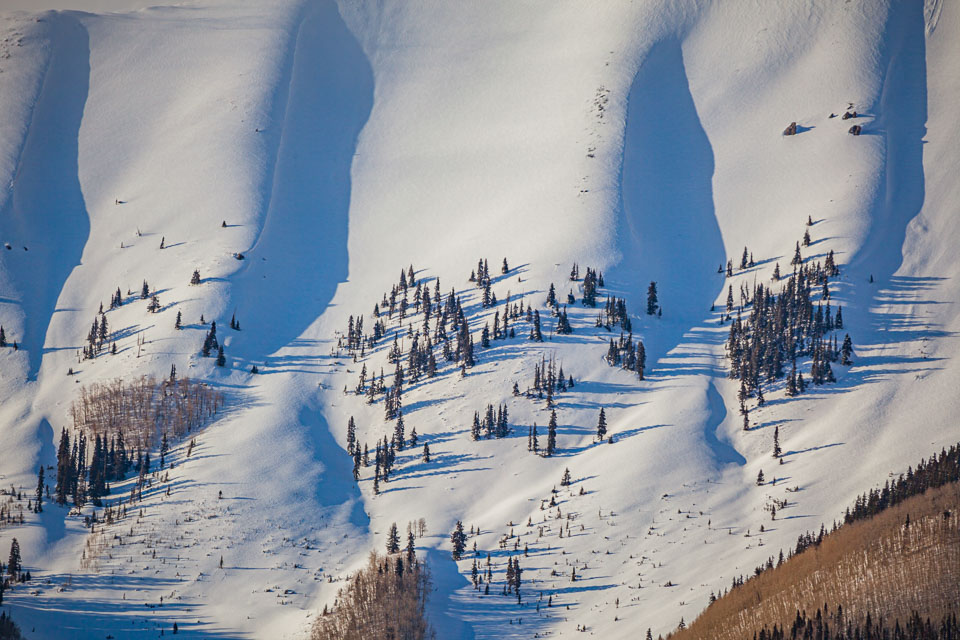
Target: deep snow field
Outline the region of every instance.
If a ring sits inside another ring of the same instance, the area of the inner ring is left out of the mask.
[[[940,0],[765,3],[657,0],[590,3],[573,0],[466,3],[419,0],[199,0],[166,5],[138,0],[5,0],[0,6],[0,244],[0,323],[19,349],[0,348],[0,485],[34,493],[38,465],[56,465],[56,443],[82,385],[176,369],[225,393],[226,409],[199,433],[189,459],[185,440],[173,446],[172,468],[145,492],[141,511],[91,534],[80,517],[49,501],[22,525],[0,528],[0,552],[17,536],[33,580],[4,593],[3,605],[30,638],[144,638],[172,630],[210,638],[303,638],[315,616],[384,540],[389,524],[425,519],[428,531],[416,541],[434,576],[429,612],[439,638],[570,637],[582,626],[598,638],[635,638],[692,620],[715,592],[795,542],[798,534],[839,518],[856,495],[960,439],[958,375],[960,194],[960,5]],[[724,351],[730,323],[719,324],[728,289],[769,282],[776,262],[786,271],[810,216],[812,241],[803,258],[820,262],[833,249],[842,273],[830,286],[855,347],[853,367],[834,366],[838,381],[789,399],[777,382],[745,433]],[[430,447],[432,461],[423,463],[420,448],[401,451],[391,480],[374,493],[371,466],[354,483],[345,444],[348,417],[369,446],[394,431],[382,407],[352,393],[361,366],[393,378],[386,349],[423,323],[422,313],[388,323],[388,336],[356,361],[337,345],[351,315],[366,317],[410,264],[425,287],[458,291],[477,344],[477,364],[466,373],[439,357],[438,375],[406,386],[403,419]],[[544,301],[551,282],[563,300],[583,285],[568,279],[572,263],[604,272],[602,295],[624,296],[647,353],[646,381],[603,360],[611,334],[593,325],[598,310],[569,305],[572,335],[559,336]],[[548,459],[527,451],[527,428],[536,422],[543,443],[550,409],[510,391],[529,387],[541,358],[555,358],[577,385],[557,396],[558,454]],[[454,563],[448,537],[458,519],[481,532],[470,537],[502,586],[509,551],[523,566],[524,605],[494,589],[484,597],[470,583],[473,553]],[[119,352],[77,361],[89,324],[116,289],[137,291],[146,279],[163,306],[153,315],[140,300],[107,312]],[[479,349],[479,332],[509,296],[541,311],[546,341],[531,342],[526,322],[516,322],[517,337]],[[470,440],[473,413],[506,402],[513,431],[507,439]],[[220,324],[228,367],[200,357],[201,315]],[[487,258],[499,306],[485,310],[468,275]],[[716,267],[738,259],[746,245],[758,264],[726,279]],[[663,317],[644,314],[649,282],[657,282]],[[599,408],[605,408],[613,445],[594,439]],[[852,136],[839,116],[856,108],[864,135]],[[773,427],[779,427],[784,465],[771,459]],[[790,504],[771,522],[765,506],[786,497]],[[114,486],[112,496],[127,496],[134,478]],[[755,485],[760,469],[777,484]],[[567,467],[575,484],[558,486]],[[225,328],[235,313],[243,331]],[[794,120],[798,136],[780,134]]]

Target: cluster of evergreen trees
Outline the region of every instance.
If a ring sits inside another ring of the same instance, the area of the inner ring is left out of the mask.
[[[122,480],[132,469],[141,475],[150,471],[150,453],[140,447],[132,448],[125,444],[123,432],[119,431],[111,437],[95,435],[91,457],[88,465],[87,437],[82,431],[72,439],[67,431],[63,428],[57,452],[57,471],[55,493],[56,504],[65,505],[69,499],[76,507],[82,507],[89,500],[96,506],[102,506],[101,499],[109,494],[109,483]],[[166,449],[166,436],[164,435],[162,448]]]
[[[753,258],[752,252],[749,252],[747,247],[745,246],[739,265],[739,270],[743,271],[748,268],[752,268],[756,264]],[[726,277],[733,277],[733,260],[729,259],[726,264]],[[718,273],[723,273],[725,268],[721,265],[718,269]]]
[[[19,627],[9,614],[5,611],[0,612],[0,638],[7,640],[21,640],[23,637]],[[2,587],[0,587],[0,603],[2,603]]]
[[[919,495],[931,488],[936,488],[952,482],[960,481],[960,444],[951,446],[949,450],[944,449],[938,454],[932,455],[929,459],[920,461],[915,469],[909,467],[906,474],[902,474],[894,481],[886,481],[883,488],[873,489],[857,497],[853,507],[847,509],[844,518],[846,524],[868,518],[915,495]]]
[[[491,308],[497,305],[497,299],[495,294],[492,290],[492,280],[490,276],[489,266],[486,259],[480,259],[476,270],[471,272],[469,281],[474,283],[481,291],[481,306],[484,308]],[[503,274],[509,273],[509,269],[507,265],[506,258],[504,258]]]
[[[602,311],[598,313],[595,326],[598,328],[604,328],[611,332],[613,327],[620,326],[623,331],[632,332],[632,324],[628,313],[625,299],[608,296]]]
[[[839,272],[830,254],[825,266],[801,264],[777,295],[767,286],[759,283],[752,293],[741,288],[741,306],[730,328],[726,349],[730,364],[730,377],[741,380],[741,406],[746,397],[762,394],[761,387],[764,382],[771,383],[787,375],[786,391],[789,396],[802,392],[806,384],[796,365],[797,359],[808,356],[812,359],[810,379],[816,385],[836,381],[830,363],[852,364],[852,342],[847,334],[842,347],[838,347],[836,333],[831,339],[828,333],[843,329],[842,308],[838,307],[835,316],[831,309],[828,279]],[[733,308],[732,284],[727,299],[728,318]],[[743,306],[749,307],[749,315],[742,317]],[[788,375],[785,371],[785,363],[793,363]]]
[[[102,312],[102,304],[100,312],[93,322],[87,336],[87,344],[83,348],[83,359],[92,359],[99,355],[108,341],[110,335],[106,315]],[[111,353],[116,353],[117,347],[114,341],[111,348]]]
[[[619,366],[624,369],[637,372],[639,380],[643,380],[646,362],[646,354],[643,342],[638,340],[634,346],[632,331],[625,336],[622,331],[619,340],[610,339],[607,353],[604,359],[612,366]]]
[[[549,360],[542,356],[540,362],[535,365],[532,385],[526,390],[525,394],[528,398],[545,399],[547,408],[553,408],[555,394],[564,392],[575,386],[573,376],[565,374],[562,364],[557,362],[552,354]],[[519,386],[514,382],[513,394],[519,395]]]
[[[398,413],[392,439],[384,435],[382,440],[377,442],[374,452],[374,462],[375,468],[373,490],[376,495],[380,494],[380,483],[389,481],[396,459],[397,451],[401,451],[408,446],[412,448],[417,446],[419,438],[415,426],[407,437],[405,424],[402,413]],[[356,424],[352,415],[348,421],[347,432],[347,452],[353,460],[353,476],[355,480],[359,481],[361,467],[368,467],[370,463],[370,452],[368,444],[364,444],[362,451],[356,437]],[[429,447],[425,444],[423,458],[424,462],[429,462]]]
[[[23,569],[20,545],[16,537],[14,537],[11,542],[10,550],[6,567],[0,561],[0,604],[2,604],[4,591],[13,583],[19,582],[21,583],[26,582],[32,579],[30,572]],[[18,635],[4,635],[4,632],[8,630],[9,625],[5,625],[4,619],[0,617],[0,639],[5,640],[9,638],[16,638],[21,637]],[[13,629],[19,631],[9,618],[6,618],[6,622],[13,626]]]
[[[206,334],[201,349],[201,357],[210,357],[214,349],[217,352],[216,361],[217,366],[223,367],[226,363],[224,348],[217,338],[217,330],[216,321],[211,321],[211,327]]]
[[[369,403],[374,403],[382,396],[385,401],[385,420],[394,420],[402,409],[402,396],[405,382],[415,383],[423,377],[431,378],[437,375],[440,357],[459,366],[463,375],[476,364],[475,340],[460,297],[452,289],[446,297],[441,293],[439,279],[435,279],[433,289],[423,281],[416,280],[412,266],[401,272],[400,279],[373,309],[374,327],[372,333],[364,333],[364,315],[349,316],[346,332],[338,338],[338,349],[346,349],[356,360],[365,357],[367,350],[374,349],[388,333],[387,323],[399,309],[399,323],[393,334],[393,341],[387,352],[387,360],[395,366],[393,386],[387,386],[382,368],[378,379],[363,363],[355,390],[356,394],[365,394]],[[530,339],[539,342],[543,340],[539,311],[521,302],[512,302],[509,291],[502,309],[496,309],[492,324],[486,323],[480,331],[480,348],[489,348],[493,341],[515,337],[514,323],[525,319],[530,325]],[[492,282],[487,260],[480,260],[470,279],[486,291]],[[492,307],[498,304],[491,291],[490,299],[485,295],[481,306]],[[422,313],[422,323],[413,321],[409,316]],[[504,258],[503,273],[510,270]],[[410,319],[404,333],[403,320]],[[565,326],[561,317],[561,329]]]
[[[806,612],[798,612],[789,629],[775,625],[770,630],[765,626],[758,632],[754,632],[754,640],[934,640],[954,640],[960,637],[960,624],[956,613],[945,616],[938,623],[921,617],[915,610],[903,624],[898,618],[892,621],[885,620],[882,616],[873,616],[868,612],[863,620],[845,620],[842,605],[838,605],[834,615],[824,614],[819,607],[814,616],[808,616]],[[823,611],[830,612],[825,602]]]
[[[532,425],[528,431],[528,451],[532,452],[536,455],[542,455],[546,457],[550,457],[556,452],[557,446],[556,438],[557,432],[557,420],[556,411],[552,409],[547,430],[547,445],[545,449],[541,449],[539,442],[539,436],[537,424]]]
[[[511,431],[508,420],[508,411],[506,403],[499,405],[495,414],[493,404],[488,404],[485,411],[482,420],[479,412],[475,412],[471,428],[471,438],[475,441],[479,440],[483,437],[488,438],[505,438]]]

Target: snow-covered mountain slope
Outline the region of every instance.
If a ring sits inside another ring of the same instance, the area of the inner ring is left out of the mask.
[[[194,2],[165,6],[131,0],[12,1],[0,16],[0,243],[0,324],[21,349],[0,349],[0,482],[33,495],[37,465],[54,465],[61,426],[71,428],[70,405],[82,385],[178,369],[225,392],[226,408],[198,437],[190,457],[182,441],[133,513],[91,535],[81,518],[53,504],[2,531],[2,549],[16,535],[34,580],[4,594],[13,616],[32,637],[141,637],[173,626],[212,637],[298,637],[372,548],[381,549],[389,524],[425,519],[428,532],[416,541],[435,575],[429,614],[441,638],[559,636],[584,626],[597,637],[633,637],[649,627],[663,633],[698,614],[710,594],[795,542],[797,534],[833,520],[856,494],[957,439],[957,311],[957,117],[960,8],[948,2],[813,2],[795,5],[695,2],[458,4],[443,2]],[[830,289],[856,347],[853,367],[836,366],[838,381],[787,399],[781,382],[766,388],[767,406],[752,409],[745,433],[723,349],[730,323],[718,323],[728,291],[768,281],[777,262],[785,273],[810,216],[812,243],[802,253],[812,263],[834,250],[842,272]],[[423,285],[459,295],[477,346],[477,364],[464,375],[438,354],[438,375],[406,384],[403,420],[431,449],[429,464],[418,447],[400,452],[393,476],[374,496],[372,464],[353,482],[345,425],[354,416],[358,440],[371,446],[394,432],[382,405],[353,394],[361,367],[394,378],[386,350],[422,326],[423,312],[387,323],[388,335],[356,360],[338,345],[351,315],[366,318],[411,263]],[[582,283],[568,278],[573,262],[604,272],[602,295],[624,296],[648,355],[647,380],[603,361],[610,335],[580,303]],[[542,358],[557,360],[577,384],[557,397],[558,453],[548,459],[527,451],[528,427],[539,424],[542,444],[550,411],[542,400],[512,395],[529,387]],[[540,310],[547,341],[532,342],[526,320],[515,320],[516,337],[479,348],[481,328],[504,310],[506,296]],[[491,595],[481,596],[469,582],[473,553],[457,564],[450,559],[449,533],[458,520],[481,531],[467,543],[492,559]],[[91,323],[119,286],[130,303],[106,312],[119,352],[77,361]],[[506,402],[513,431],[508,438],[471,441],[472,414]],[[571,288],[578,302],[567,307],[574,334],[558,336],[544,300],[552,282],[562,302]],[[202,317],[219,323],[228,367],[200,357]],[[522,562],[524,605],[499,594],[510,551]],[[485,309],[468,275],[488,258],[498,306]],[[739,257],[746,245],[758,264],[727,279],[716,268]],[[146,279],[163,307],[151,315],[135,294]],[[643,313],[649,282],[657,281],[663,317]],[[599,408],[604,406],[614,444],[595,442]],[[864,135],[850,136],[840,114],[856,108]],[[785,454],[783,467],[769,457],[776,425]],[[773,522],[764,507],[786,497],[791,505]],[[133,478],[113,487],[113,496],[129,496]],[[758,470],[782,481],[756,487]],[[575,484],[558,487],[567,467]],[[225,328],[234,313],[243,330]],[[780,135],[793,120],[799,135]]]

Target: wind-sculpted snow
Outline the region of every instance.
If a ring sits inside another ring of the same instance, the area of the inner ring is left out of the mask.
[[[958,154],[957,8],[948,3],[857,3],[498,2],[475,5],[427,0],[374,2],[213,0],[165,6],[134,0],[16,1],[0,14],[0,243],[0,322],[20,349],[0,348],[0,485],[22,487],[25,507],[41,463],[55,477],[56,445],[80,387],[117,378],[187,376],[212,384],[227,400],[216,421],[173,445],[165,468],[118,521],[92,530],[49,499],[21,525],[0,528],[0,554],[16,535],[34,579],[3,594],[13,616],[32,637],[152,637],[173,627],[208,637],[299,637],[393,524],[425,519],[426,531],[414,541],[435,575],[428,612],[441,638],[564,637],[580,629],[609,639],[664,634],[702,609],[709,597],[841,511],[854,496],[955,440],[958,270],[955,252]],[[765,406],[748,397],[747,432],[723,347],[741,304],[779,268],[784,279],[805,230],[812,236],[801,256],[812,266],[834,251],[841,272],[827,286],[854,344],[853,366],[834,366],[838,381],[787,398],[782,380],[764,381]],[[372,449],[395,432],[381,398],[355,393],[361,368],[394,381],[387,353],[396,335],[407,367],[411,335],[424,325],[422,310],[385,320],[387,335],[357,351],[343,346],[350,315],[372,330],[374,307],[412,264],[418,283],[459,297],[476,345],[476,365],[464,368],[437,355],[436,376],[405,381],[402,417],[420,441],[398,453],[394,471],[374,494],[374,461],[353,478],[345,428],[353,416],[358,440]],[[596,326],[607,296],[625,298],[633,335],[648,351],[644,378],[604,360],[622,325]],[[527,450],[534,423],[543,445],[552,409],[533,387],[536,368],[552,359],[576,384],[555,394],[558,451],[548,458]],[[505,311],[507,296],[540,312],[545,342],[532,342],[525,312],[510,321],[516,335],[480,346],[480,330]],[[510,433],[472,441],[472,417],[488,405],[508,407]],[[109,321],[111,338],[96,359],[78,359],[92,320]],[[597,308],[582,306],[585,268],[603,273]],[[523,566],[522,598],[503,594],[508,556]],[[463,561],[450,560],[450,533],[459,519],[471,534]],[[563,336],[545,298],[551,283],[574,331]],[[496,306],[467,278],[487,258]],[[199,354],[213,320],[227,366]],[[490,555],[490,595],[471,583],[474,542],[482,573]],[[662,314],[645,314],[649,282],[656,281]],[[129,497],[137,478],[115,482],[110,500]],[[155,314],[138,295],[144,279],[160,301]],[[856,110],[863,135],[850,136],[846,110]],[[611,441],[595,438],[602,407]],[[770,455],[777,428],[784,456]],[[755,264],[738,269],[745,246]],[[118,287],[124,304],[108,308]],[[795,120],[798,135],[780,135]]]
[[[2,302],[6,316],[23,318],[16,326],[8,322],[8,329],[21,330],[13,335],[29,355],[29,379],[36,379],[46,343],[47,327],[55,313],[70,316],[76,322],[76,309],[57,306],[61,290],[72,270],[79,264],[90,226],[78,175],[78,136],[89,83],[89,43],[85,28],[71,14],[48,14],[45,19],[50,25],[48,36],[52,50],[40,93],[31,115],[29,127],[12,180],[10,192],[0,216],[0,237],[12,247],[1,257],[8,278]]]

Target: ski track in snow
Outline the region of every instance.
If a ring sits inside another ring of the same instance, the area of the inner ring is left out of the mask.
[[[170,469],[154,479],[137,511],[91,536],[79,518],[48,502],[22,526],[0,528],[0,548],[17,535],[35,580],[5,593],[4,603],[29,637],[150,638],[173,626],[214,638],[304,637],[314,616],[383,540],[390,524],[425,518],[429,529],[416,543],[434,572],[429,614],[441,638],[523,638],[571,635],[579,624],[601,638],[663,633],[702,610],[709,596],[841,512],[857,494],[956,440],[957,376],[948,365],[957,352],[956,170],[959,135],[955,114],[958,8],[943,2],[747,7],[720,3],[614,3],[600,10],[570,2],[470,7],[438,2],[219,2],[166,6],[129,0],[13,1],[0,16],[0,233],[0,321],[22,349],[0,351],[0,483],[33,492],[37,464],[54,465],[56,443],[79,385],[133,375],[166,376],[171,365],[224,391],[229,403],[187,458],[185,441],[173,447]],[[383,342],[355,362],[335,345],[351,314],[366,316],[411,262],[425,285],[460,295],[475,335],[493,316],[467,277],[479,257],[489,259],[497,298],[531,303],[543,313],[546,343],[530,343],[527,323],[516,320],[517,338],[493,343],[466,377],[441,359],[437,378],[408,384],[403,418],[431,448],[431,463],[421,462],[421,448],[399,452],[395,475],[374,497],[370,467],[355,484],[345,450],[347,417],[356,417],[359,441],[370,445],[393,432],[382,408],[350,393],[362,365],[393,378],[385,350],[408,326],[391,320]],[[723,352],[729,324],[719,322],[728,289],[768,282],[776,262],[784,271],[811,215],[811,261],[835,249],[843,274],[831,288],[856,347],[854,367],[836,367],[839,381],[790,400],[775,383],[744,433]],[[569,306],[573,335],[557,336],[543,301],[551,281],[565,301],[573,262],[603,270],[607,294],[626,297],[636,336],[648,349],[647,381],[602,361],[611,334],[594,326],[597,309]],[[543,443],[549,414],[542,401],[511,396],[514,381],[525,390],[541,357],[555,357],[578,384],[557,396],[559,453],[547,459],[526,451],[527,428],[536,422]],[[162,312],[148,315],[134,295],[108,316],[120,353],[78,363],[75,355],[101,301],[116,289],[137,291],[144,278],[159,292]],[[469,583],[473,552],[456,564],[449,557],[449,533],[458,519],[473,527],[482,571],[489,552],[495,580],[487,597]],[[507,401],[514,432],[505,439],[470,441],[472,414]],[[226,371],[199,357],[200,315],[216,321],[230,362]],[[499,592],[511,553],[524,567],[523,606]],[[758,263],[728,279],[715,271],[747,245]],[[664,317],[643,314],[648,282],[657,281]],[[599,407],[605,407],[614,445],[594,441]],[[864,135],[851,137],[839,116],[852,102]],[[769,457],[775,426],[780,428],[784,464]],[[774,497],[790,501],[773,522],[765,509]],[[130,494],[131,479],[113,486],[113,497]],[[796,137],[779,135],[792,119],[801,126]],[[194,267],[203,275],[201,287],[186,285]],[[754,486],[759,469],[777,483]],[[575,484],[558,487],[567,467]],[[226,329],[234,312],[243,330]]]

